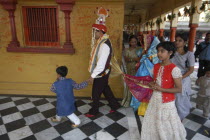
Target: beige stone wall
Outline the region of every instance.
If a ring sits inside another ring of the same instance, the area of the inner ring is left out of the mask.
[[[3,9],[2,5],[0,5],[0,56],[0,94],[16,94],[39,95],[55,95],[49,91],[51,84],[56,78],[56,74],[55,70],[57,66],[66,65],[69,69],[69,73],[67,77],[70,77],[76,81],[81,82],[87,79],[90,75],[87,70],[89,61],[91,38],[92,31],[90,26],[96,21],[97,15],[93,12],[96,12],[96,8],[101,6],[110,10],[110,16],[107,20],[106,24],[108,28],[108,33],[110,36],[112,42],[115,55],[119,61],[121,60],[122,44],[122,34],[124,15],[124,3],[119,1],[109,2],[99,0],[90,2],[82,0],[76,2],[76,3],[71,14],[71,32],[72,40],[76,53],[72,55],[64,54],[55,54],[33,53],[23,53],[7,52],[6,48],[11,40],[11,33],[8,12]],[[30,1],[24,0],[18,0],[18,4],[15,13],[15,19],[17,31],[17,36],[20,43],[21,47],[25,47],[22,14],[21,6],[33,6],[37,5],[50,6],[57,6],[54,0],[37,1],[37,0]],[[114,93],[118,98],[122,96],[123,89],[122,84],[121,77],[119,76],[110,79],[110,83]],[[62,46],[65,41],[65,32],[64,13],[59,10],[59,25],[60,43]],[[91,85],[84,89],[75,91],[75,96],[90,96],[92,87]]]
[[[193,0],[158,0],[153,7],[149,8],[148,13],[147,21],[148,20],[149,20],[156,17],[160,16],[162,14],[172,11],[173,9],[181,6],[192,1]]]

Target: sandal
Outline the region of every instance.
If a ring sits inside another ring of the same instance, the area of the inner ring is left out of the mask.
[[[51,118],[51,121],[54,122],[61,122],[61,120],[57,120],[55,116]]]
[[[71,126],[74,130],[74,128],[78,128],[79,126],[80,125],[72,124]]]

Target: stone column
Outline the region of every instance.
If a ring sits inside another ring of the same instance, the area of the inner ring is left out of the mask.
[[[1,3],[6,11],[7,10],[9,14],[10,24],[12,39],[13,40],[9,43],[8,47],[11,48],[16,48],[20,47],[20,44],[17,38],[16,30],[15,19],[14,13],[16,9],[17,0],[5,0],[3,1],[4,0],[0,1],[0,5]]]
[[[164,35],[165,21],[164,20],[165,14],[163,14],[163,16],[162,14],[160,18],[162,19],[162,23],[160,23],[159,30],[159,37],[165,36]]]
[[[152,29],[152,33],[150,33],[154,36],[156,36],[156,32],[157,28],[156,22],[157,18],[155,18],[151,21],[155,24],[153,25],[151,31]]]
[[[70,14],[72,11],[73,7],[75,3],[75,0],[56,0],[56,4],[57,2],[60,6],[60,10],[64,12],[65,16],[65,20],[66,36],[66,41],[63,46],[63,48],[70,49],[74,52],[75,51],[73,47],[73,42],[72,44],[71,39],[70,24]]]
[[[195,13],[192,15],[190,15],[190,21],[189,25],[190,29],[189,36],[188,45],[189,51],[193,51],[195,43],[194,45],[194,43],[196,35],[196,29],[198,26],[199,21],[199,17],[200,13],[199,15],[195,10]],[[200,0],[192,0],[191,6],[193,6],[191,7],[197,6],[197,8],[201,7],[202,3],[202,1]]]
[[[178,18],[177,13],[179,12],[179,8],[177,8],[172,11],[172,15],[175,14],[175,18],[170,21],[170,31],[171,29],[170,36],[170,41],[173,42],[175,41],[175,38],[177,26]]]

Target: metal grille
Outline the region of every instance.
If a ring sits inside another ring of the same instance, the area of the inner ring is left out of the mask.
[[[57,8],[55,7],[30,7],[26,6],[28,7],[23,7],[23,11],[24,27],[25,37],[26,41],[26,45],[33,46],[57,46],[59,41],[58,29],[57,18]]]

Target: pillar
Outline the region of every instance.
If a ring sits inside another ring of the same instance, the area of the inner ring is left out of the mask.
[[[179,8],[175,8],[172,12],[172,14],[175,14],[176,15],[175,18],[170,21],[170,41],[173,42],[175,41],[176,32],[178,19],[177,13],[179,12]]]
[[[155,18],[151,21],[155,24],[152,26],[151,33],[153,36],[156,36],[156,32],[157,28],[156,22],[157,18]]]
[[[20,44],[17,38],[16,29],[15,18],[14,13],[16,9],[17,0],[8,0],[6,1],[0,1],[0,2],[3,6],[5,10],[7,10],[9,14],[10,24],[12,39],[9,44],[8,47],[11,48],[16,48],[20,47]]]
[[[193,51],[195,43],[194,45],[194,43],[196,35],[196,29],[198,26],[199,21],[199,17],[200,13],[199,15],[196,11],[193,15],[190,15],[190,21],[189,25],[190,29],[189,33],[188,46],[189,51]],[[202,4],[202,1],[200,0],[192,0],[191,6],[193,7],[196,6],[199,8]]]
[[[65,16],[65,22],[66,40],[63,46],[63,48],[70,49],[74,52],[75,51],[73,47],[73,42],[72,44],[71,39],[70,24],[70,14],[72,11],[73,7],[75,3],[75,0],[56,0],[56,1],[60,6],[60,10],[64,12]]]
[[[163,37],[164,35],[165,21],[164,20],[165,14],[163,14],[159,17],[162,19],[162,23],[160,23],[159,28],[159,37]]]

